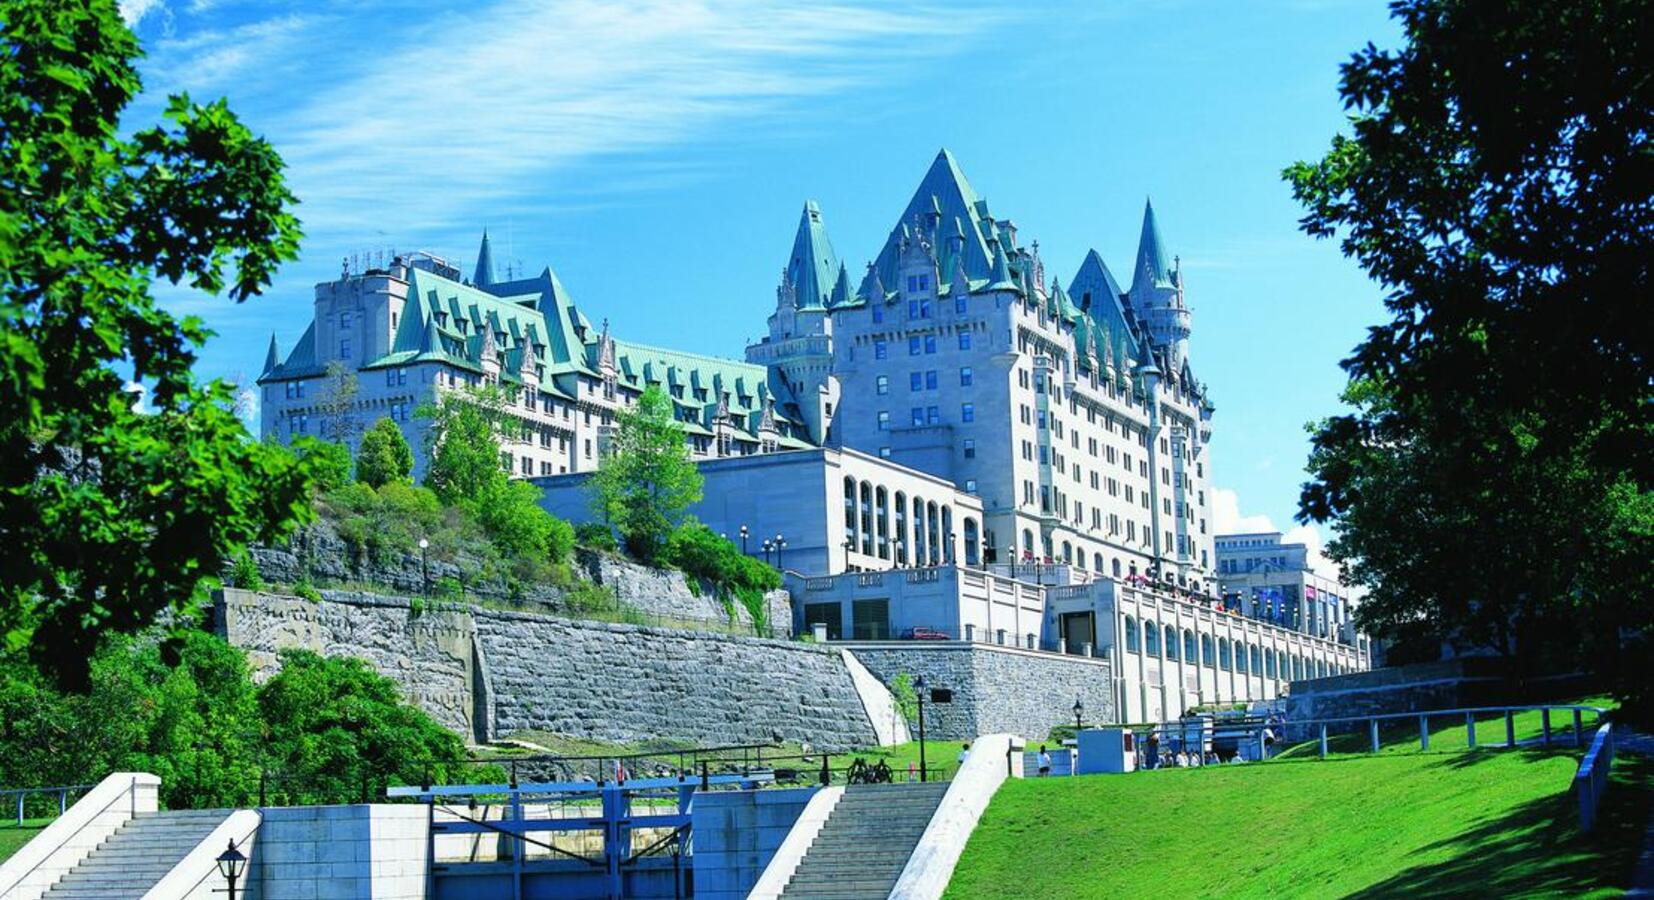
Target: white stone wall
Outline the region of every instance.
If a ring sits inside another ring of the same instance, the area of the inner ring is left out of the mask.
[[[95,848],[138,813],[154,812],[157,808],[160,779],[148,773],[121,772],[110,774],[12,856],[0,864],[0,898],[7,900],[37,900],[61,877],[76,866]]]
[[[425,900],[427,827],[425,806],[414,804],[375,804],[369,805],[274,808],[263,810],[264,819],[249,867],[249,885],[256,900],[332,900],[339,897],[354,900]]]

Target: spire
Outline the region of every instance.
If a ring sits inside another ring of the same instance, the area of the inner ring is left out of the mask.
[[[851,291],[847,269],[841,261],[839,266],[837,278],[834,283],[830,299],[830,305],[835,307],[848,303],[851,297]]]
[[[443,353],[443,346],[436,322],[436,316],[428,316],[419,349],[421,354],[438,353]]]
[[[494,284],[494,275],[491,257],[490,241],[486,228],[483,233],[472,282],[476,287],[486,288]]]
[[[818,204],[810,199],[804,206],[786,271],[795,289],[799,308],[818,309],[828,305],[840,262],[830,242]]]
[[[997,237],[990,237],[989,244],[992,254],[992,267],[990,275],[990,289],[1019,289],[1018,283],[1014,281],[1009,269],[1009,261],[1002,244],[998,241]]]
[[[266,360],[261,375],[267,375],[273,372],[275,368],[279,365],[279,352],[275,333],[272,332],[267,352]]]
[[[1172,287],[1171,274],[1151,201],[1146,200],[1143,224],[1130,293],[1137,294],[1140,287]]]
[[[883,282],[875,263],[868,262],[868,273],[863,282],[863,293],[869,303],[883,303],[887,298],[888,292]]]

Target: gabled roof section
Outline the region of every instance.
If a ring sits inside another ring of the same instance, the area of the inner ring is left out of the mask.
[[[1125,341],[1131,358],[1137,356],[1132,327],[1122,302],[1122,291],[1099,254],[1094,249],[1089,251],[1070,285],[1068,293],[1091,318],[1109,332]]]
[[[266,370],[257,380],[259,383],[316,376],[323,374],[323,368],[318,364],[314,354],[315,334],[315,321],[312,321],[285,360],[278,365],[270,366],[272,354],[276,351],[273,335],[270,351],[267,355]]]
[[[787,275],[796,292],[797,308],[812,309],[824,308],[831,303],[840,263],[828,237],[818,204],[810,199],[804,206],[787,268]]]
[[[1142,287],[1173,287],[1171,272],[1151,201],[1146,200],[1144,218],[1130,292],[1136,294]]]
[[[782,410],[796,406],[796,399],[783,381],[766,366],[643,345],[616,339],[616,365],[622,382],[629,387],[640,391],[651,383],[661,384],[680,411],[680,420],[703,425],[710,423],[725,391],[729,393],[727,409],[731,416],[750,425],[762,414],[767,401],[774,401],[776,419],[792,421]],[[680,396],[673,396],[673,386],[684,387]],[[704,396],[695,396],[695,390],[705,391]]]
[[[988,239],[997,236],[985,202],[979,197],[966,179],[952,154],[944,148],[939,152],[896,224],[874,263],[874,270],[885,285],[896,284],[899,252],[903,237],[911,236],[916,223],[930,233],[924,235],[940,255],[953,253],[953,243],[962,243],[959,252],[971,278],[991,279],[994,262]],[[858,291],[859,296],[870,298],[873,280],[870,273]],[[949,265],[941,271],[951,272],[951,258],[942,261]]]

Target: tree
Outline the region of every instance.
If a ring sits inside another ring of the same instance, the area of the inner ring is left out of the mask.
[[[404,482],[410,480],[414,461],[412,451],[399,426],[389,418],[380,418],[363,435],[358,447],[356,466],[358,480],[376,488],[391,482]]]
[[[320,434],[325,441],[347,445],[355,438],[359,429],[355,413],[360,387],[356,373],[339,360],[332,360],[326,365],[323,384],[314,405],[321,419]]]
[[[462,740],[420,710],[404,703],[395,682],[373,671],[364,661],[350,657],[323,657],[308,651],[289,651],[282,654],[282,671],[259,690],[257,701],[264,725],[267,759],[278,768],[295,795],[292,802],[347,802],[359,796],[362,786],[388,783],[413,784],[430,777],[440,783],[464,775],[465,749]]]
[[[629,552],[644,562],[652,562],[665,546],[672,529],[682,521],[689,507],[701,499],[703,480],[688,452],[682,427],[673,414],[672,400],[657,386],[651,385],[640,395],[635,406],[618,412],[615,432],[590,483],[597,512],[618,531]]]
[[[496,386],[442,392],[434,404],[423,404],[415,414],[431,421],[427,436],[428,462],[424,481],[446,505],[474,504],[477,498],[496,493],[509,478],[499,450],[504,426],[506,399]]]
[[[222,100],[204,106],[173,96],[165,112],[166,124],[121,135],[119,114],[141,87],[134,63],[141,52],[112,0],[65,4],[43,0],[0,0],[0,508],[0,650],[21,652],[69,682],[82,683],[98,634],[142,627],[165,605],[189,601],[224,559],[252,540],[274,540],[306,512],[307,468],[293,455],[250,439],[233,412],[233,389],[221,382],[199,383],[190,371],[209,332],[195,316],[176,317],[156,305],[149,288],[157,278],[243,301],[267,287],[278,263],[295,257],[300,233],[278,154],[237,120]],[[132,380],[146,387],[152,412],[136,413],[124,388]]]
[[[1535,669],[1588,665],[1647,692],[1646,677],[1635,674],[1654,621],[1647,601],[1654,564],[1654,357],[1647,305],[1654,248],[1654,182],[1647,176],[1654,122],[1654,79],[1648,78],[1648,6],[1631,0],[1544,0],[1516,5],[1452,0],[1403,0],[1392,5],[1406,38],[1399,51],[1365,48],[1343,66],[1340,92],[1354,112],[1351,137],[1337,136],[1323,160],[1295,164],[1284,173],[1307,211],[1302,228],[1318,238],[1342,234],[1342,248],[1385,287],[1390,320],[1374,327],[1346,362],[1354,412],[1317,423],[1299,518],[1332,523],[1340,536],[1328,548],[1354,582],[1373,588],[1357,615],[1381,636],[1493,646]]]

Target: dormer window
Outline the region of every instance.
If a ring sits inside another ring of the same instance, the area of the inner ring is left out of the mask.
[[[907,286],[908,292],[913,293],[921,292],[929,290],[929,274],[921,274],[917,275],[909,276],[907,280]]]

